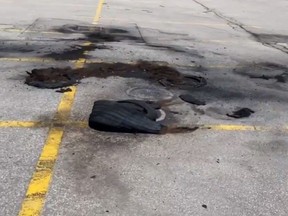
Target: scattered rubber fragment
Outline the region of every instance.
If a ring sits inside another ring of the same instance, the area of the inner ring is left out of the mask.
[[[256,112],[248,108],[242,108],[238,110],[233,112],[232,114],[225,114],[229,117],[236,118],[243,118],[248,117],[252,114]]]
[[[190,94],[183,94],[179,96],[179,98],[186,102],[196,105],[205,105],[207,104],[203,101],[199,100],[195,98]]]

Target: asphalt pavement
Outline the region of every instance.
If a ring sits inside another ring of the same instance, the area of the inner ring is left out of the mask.
[[[287,96],[288,68],[287,1],[281,0],[274,2],[266,0],[248,1],[209,0],[155,1],[100,0],[96,1],[40,1],[24,0],[20,2],[0,0],[0,83],[1,87],[0,96],[0,216],[54,215],[89,216],[101,215],[122,216],[177,216],[205,215],[210,216],[284,216],[288,215],[287,157],[288,151],[288,131]],[[110,76],[106,78],[91,77],[82,79],[79,84],[71,88],[71,92],[59,93],[52,89],[42,89],[26,85],[24,80],[33,69],[53,67],[58,68],[70,67],[81,68],[104,62],[133,64],[139,60],[153,62],[175,68],[183,74],[206,79],[207,85],[187,90],[168,87],[144,78]],[[161,100],[171,96],[174,102],[165,110],[173,125],[189,127],[200,127],[195,132],[159,135],[101,132],[87,128],[87,123],[94,101],[99,100],[149,99]],[[183,101],[177,96],[188,93],[205,102],[205,106],[196,106]],[[235,119],[226,115],[241,108],[248,108],[254,111],[250,117]],[[99,30],[107,31],[108,36],[99,39]]]

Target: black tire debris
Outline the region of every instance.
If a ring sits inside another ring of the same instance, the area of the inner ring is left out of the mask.
[[[233,112],[232,114],[225,114],[229,117],[236,118],[243,118],[248,117],[252,114],[256,112],[248,108],[242,108],[238,110]]]
[[[91,113],[89,119],[89,127],[101,131],[119,132],[130,133],[143,133],[160,134],[165,127],[159,123],[150,119],[151,117],[149,112],[141,106],[139,106],[139,100],[136,106],[132,101],[126,102],[120,101],[122,102],[107,101],[103,100],[101,101],[97,101],[95,102]],[[149,106],[147,103],[145,106]]]
[[[155,121],[159,116],[159,105],[154,102],[135,100],[110,101],[106,100],[95,101],[91,113],[89,117],[89,127],[96,130],[103,131],[111,132],[134,133],[163,134],[172,133],[185,133],[192,132],[198,129],[198,127],[171,127],[164,125],[160,122]]]
[[[179,96],[180,99],[186,102],[196,105],[205,105],[207,104],[203,101],[197,99],[192,96],[193,95],[187,94],[183,94]]]

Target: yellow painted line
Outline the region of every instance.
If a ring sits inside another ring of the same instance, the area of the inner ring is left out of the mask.
[[[89,126],[88,127],[88,122],[86,121],[69,121],[71,122],[67,122],[66,125],[71,127],[82,128],[88,128]]]
[[[47,192],[48,192],[53,173],[53,169],[56,161],[64,130],[64,126],[61,127],[51,127],[40,157],[37,163],[36,168],[34,172],[26,193],[24,201],[22,203],[21,209],[18,215],[21,216],[40,216],[43,207]],[[55,115],[55,121],[68,121],[70,113],[76,92],[76,87],[71,87],[72,92],[66,92],[64,93],[57,110],[57,112]]]
[[[99,0],[98,5],[97,7],[95,16],[93,20],[93,24],[98,24],[101,17],[102,10],[104,2],[106,1],[104,0]]]
[[[76,92],[76,88],[74,86],[75,90],[73,89],[74,92],[67,92],[67,95],[64,95],[59,105],[57,114],[54,121],[0,121],[0,128],[26,128],[49,127],[65,127],[84,128],[88,128],[88,121],[69,120],[69,115]],[[273,127],[249,125],[243,125],[221,124],[216,124],[212,125],[206,124],[208,125],[200,125],[199,128],[206,130],[206,129],[218,131],[276,131],[284,131],[288,132],[288,126],[277,127]]]
[[[76,93],[77,88],[74,86],[70,86],[72,87],[68,87],[72,90],[70,92],[66,92],[64,93],[62,98],[59,104],[57,112],[54,118],[55,121],[59,121],[59,122],[68,120],[70,115],[71,110],[74,100]]]
[[[271,131],[275,130],[280,131],[285,131],[287,130],[284,125],[284,127],[271,127],[263,126],[245,125],[237,125],[223,124],[220,124],[216,125],[204,125],[199,127],[202,129],[209,129],[217,131],[263,131],[261,132],[267,131]]]
[[[36,170],[34,172],[26,193],[24,201],[22,202],[22,206],[20,211],[18,215],[21,216],[37,216],[41,215],[41,213],[44,203],[47,192],[48,192],[50,183],[52,178],[54,165],[58,154],[59,148],[63,134],[63,128],[51,128],[47,139],[39,159],[36,166]]]
[[[84,63],[90,64],[97,63],[102,63],[103,61],[104,60],[94,59],[90,59],[72,60],[60,60],[62,61],[55,60],[48,58],[36,58],[30,57],[32,58],[26,57],[22,58],[18,57],[11,57],[7,58],[0,58],[0,61],[4,61],[10,62],[8,61],[15,62],[29,62],[34,63],[32,62],[38,63],[36,62],[44,63],[48,63],[65,62],[74,63],[76,64],[80,62],[83,64]],[[238,67],[240,66],[232,65],[210,65],[204,67],[211,68],[233,68]],[[130,64],[134,64],[137,62],[131,62],[131,61],[127,59],[123,59],[123,63]],[[178,67],[176,66],[182,67],[186,65],[170,64],[172,66]],[[110,61],[105,61],[105,63],[116,63],[114,62]],[[198,65],[196,65],[187,65],[185,66],[194,67]]]
[[[49,131],[49,134],[37,164],[34,173],[30,182],[23,202],[18,216],[40,216],[45,202],[46,195],[49,189],[53,174],[53,170],[58,154],[62,138],[64,131],[64,124],[63,126],[57,127],[52,126]],[[54,118],[55,122],[65,122],[69,120],[70,115],[72,107],[75,97],[77,89],[75,86],[71,87],[72,92],[65,92],[58,106],[58,108]],[[98,23],[101,14],[102,6],[104,2],[103,0],[100,0],[97,9],[93,22]],[[76,68],[82,68],[85,63],[85,59],[79,59],[75,64]],[[88,42],[83,45],[88,45],[91,43]]]
[[[4,58],[0,58],[0,61],[4,61],[21,62],[35,62],[48,63],[57,62],[57,61],[50,58],[33,57],[2,57]]]
[[[25,128],[38,127],[42,127],[48,124],[44,123],[46,122],[34,121],[0,121],[0,127],[14,127],[21,128],[21,127]]]
[[[205,128],[215,130],[232,131],[254,131],[256,130],[255,126],[243,125],[228,125],[220,124],[218,125],[206,125],[202,128]]]

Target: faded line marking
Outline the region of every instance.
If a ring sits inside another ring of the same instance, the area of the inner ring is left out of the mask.
[[[14,127],[18,128],[25,127],[23,128],[39,127],[47,126],[48,125],[44,122],[36,121],[0,121],[0,127]]]
[[[40,58],[34,57],[2,57],[4,58],[0,58],[0,61],[4,61],[25,62],[36,62],[47,63],[56,62],[58,61],[48,58],[44,58],[38,57]]]
[[[0,121],[0,128],[28,128],[49,127],[61,127],[84,128],[88,128],[88,121],[68,120],[68,117],[67,108],[70,109],[67,106],[68,103],[72,103],[72,101],[71,100],[66,98],[65,100],[67,100],[67,104],[63,104],[59,105],[59,110],[63,110],[63,114],[59,114],[59,111],[58,113],[59,119],[56,119],[52,121]],[[207,130],[207,129],[211,130],[220,131],[263,131],[261,132],[270,131],[284,131],[288,132],[288,126],[277,127],[273,127],[250,125],[244,125],[216,124],[212,125],[206,124],[208,125],[198,125],[200,129]]]
[[[207,125],[203,126],[203,129],[210,129],[215,130],[232,131],[255,131],[255,126],[243,125],[228,125],[220,124],[218,125]]]
[[[4,61],[19,62],[34,62],[47,63],[66,62],[78,64],[80,63],[85,64],[83,63],[89,64],[98,63],[102,63],[105,61],[103,60],[95,59],[91,59],[71,60],[55,60],[48,58],[36,58],[30,57],[32,58],[26,57],[22,58],[18,57],[11,57],[7,58],[0,58],[0,61]],[[242,66],[232,65],[208,65],[210,66],[205,66],[203,67],[210,68],[235,68],[240,67]],[[196,64],[186,65],[170,64],[171,66],[178,67],[184,67],[182,66],[189,67],[193,67],[197,66]],[[129,64],[136,64],[136,62],[131,62],[131,60],[125,59],[123,59],[122,63]],[[115,63],[115,61],[110,61],[108,60],[104,62],[107,63]],[[90,45],[90,41],[86,43],[87,46]]]

